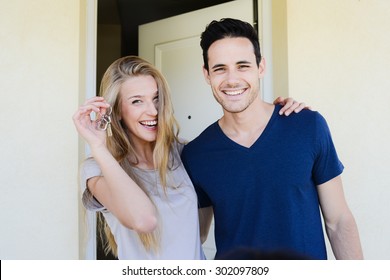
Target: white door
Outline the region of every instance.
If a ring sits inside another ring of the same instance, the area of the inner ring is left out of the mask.
[[[175,114],[180,126],[180,136],[188,140],[192,140],[209,125],[214,122],[223,115],[219,105],[214,99],[210,88],[204,79],[202,71],[203,60],[200,45],[200,35],[210,21],[228,17],[241,19],[248,22],[253,23],[253,0],[237,0],[173,17],[139,26],[139,55],[155,65],[165,76],[171,88],[173,105],[175,110]],[[208,239],[204,246],[205,253],[208,259],[213,259],[215,254],[214,229],[212,224]]]

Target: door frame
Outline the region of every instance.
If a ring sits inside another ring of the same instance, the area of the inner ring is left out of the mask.
[[[85,58],[85,80],[86,80],[84,92],[80,93],[80,100],[85,100],[96,96],[96,87],[97,55],[97,26],[98,4],[98,0],[85,0],[86,20],[85,32],[86,36]],[[80,250],[85,250],[85,252],[80,252],[79,256],[84,256],[86,260],[96,260],[97,252],[97,245],[96,238],[97,234],[96,227],[97,221],[95,212],[88,211],[84,210],[80,201],[80,208],[82,208],[79,212],[79,218],[80,230],[79,234],[80,240],[79,242],[80,246]],[[90,151],[89,147],[86,143],[84,153],[86,156],[90,155]]]

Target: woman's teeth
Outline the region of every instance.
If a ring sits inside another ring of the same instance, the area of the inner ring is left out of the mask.
[[[153,121],[145,121],[139,122],[143,125],[148,126],[156,126],[157,125],[157,121],[155,120]]]

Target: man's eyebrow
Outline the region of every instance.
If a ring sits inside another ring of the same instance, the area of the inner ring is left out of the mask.
[[[251,62],[249,61],[243,60],[244,61],[239,61],[235,64],[251,64]]]
[[[246,60],[244,60],[236,62],[236,65],[245,64],[251,64],[251,62]],[[215,69],[220,67],[224,67],[226,65],[224,64],[217,64],[212,67],[211,68],[211,69]]]
[[[213,69],[225,66],[224,64],[217,64],[213,66],[212,69]]]

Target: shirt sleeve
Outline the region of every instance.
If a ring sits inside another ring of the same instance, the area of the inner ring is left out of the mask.
[[[100,168],[96,161],[90,157],[85,160],[82,164],[80,168],[80,184],[82,196],[82,202],[84,206],[87,210],[96,211],[101,211],[106,208],[100,204],[88,189],[87,184],[88,179],[93,177],[102,176]]]
[[[318,113],[316,121],[316,132],[317,154],[314,165],[313,169],[313,173],[316,185],[322,184],[340,175],[343,171],[344,167],[338,157],[331,135],[329,128],[325,119]]]

